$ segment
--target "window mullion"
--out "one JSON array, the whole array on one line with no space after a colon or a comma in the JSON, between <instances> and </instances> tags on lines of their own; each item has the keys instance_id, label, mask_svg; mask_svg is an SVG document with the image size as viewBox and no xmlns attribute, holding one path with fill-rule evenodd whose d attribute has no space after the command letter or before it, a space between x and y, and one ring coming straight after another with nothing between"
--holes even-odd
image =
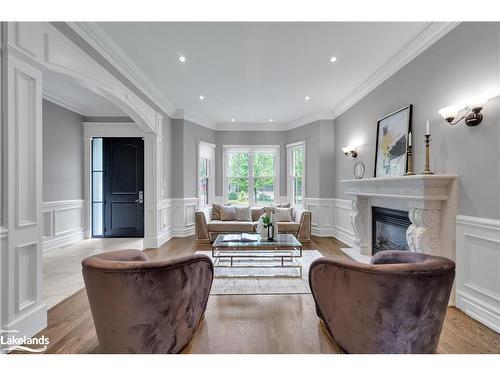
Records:
<instances>
[{"instance_id":1,"label":"window mullion","mask_svg":"<svg viewBox=\"0 0 500 375\"><path fill-rule=\"evenodd\" d=\"M249 203L253 205L254 203L255 205L256 201L254 195L254 186L253 169L254 153L249 153L248 156L249 162L248 181L249 193L248 191L249 199Z\"/></svg>"}]
</instances>

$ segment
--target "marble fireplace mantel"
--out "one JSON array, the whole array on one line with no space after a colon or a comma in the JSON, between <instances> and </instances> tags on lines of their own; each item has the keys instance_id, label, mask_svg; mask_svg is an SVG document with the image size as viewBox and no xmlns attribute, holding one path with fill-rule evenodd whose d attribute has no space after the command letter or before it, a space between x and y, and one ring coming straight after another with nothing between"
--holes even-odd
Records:
<instances>
[{"instance_id":1,"label":"marble fireplace mantel","mask_svg":"<svg viewBox=\"0 0 500 375\"><path fill-rule=\"evenodd\" d=\"M372 220L371 207L374 206L408 211L411 224L406 233L408 244L411 251L441 255L455 260L455 222L458 206L458 177L454 175L415 175L413 176L387 177L342 180L346 193L352 200L352 210L350 219L356 237L354 247L346 252L357 260L366 261L372 254L371 244L372 236Z\"/></svg>"}]
</instances>

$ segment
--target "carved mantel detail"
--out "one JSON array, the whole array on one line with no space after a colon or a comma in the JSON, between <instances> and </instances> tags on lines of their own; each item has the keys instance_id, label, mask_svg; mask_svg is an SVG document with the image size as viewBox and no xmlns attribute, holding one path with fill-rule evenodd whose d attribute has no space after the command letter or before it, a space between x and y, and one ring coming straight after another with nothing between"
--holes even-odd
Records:
<instances>
[{"instance_id":1,"label":"carved mantel detail","mask_svg":"<svg viewBox=\"0 0 500 375\"><path fill-rule=\"evenodd\" d=\"M412 224L408 227L406 235L407 240L410 250L416 252L428 253L438 255L439 253L440 211L436 209L431 209L411 208L409 211L409 218Z\"/></svg>"},{"instance_id":2,"label":"carved mantel detail","mask_svg":"<svg viewBox=\"0 0 500 375\"><path fill-rule=\"evenodd\" d=\"M349 217L355 236L355 242L356 246L363 250L361 252L365 252L368 247L369 236L368 235L368 223L365 216L363 215L363 211L367 208L368 200L359 198L352 200L352 210Z\"/></svg>"}]
</instances>

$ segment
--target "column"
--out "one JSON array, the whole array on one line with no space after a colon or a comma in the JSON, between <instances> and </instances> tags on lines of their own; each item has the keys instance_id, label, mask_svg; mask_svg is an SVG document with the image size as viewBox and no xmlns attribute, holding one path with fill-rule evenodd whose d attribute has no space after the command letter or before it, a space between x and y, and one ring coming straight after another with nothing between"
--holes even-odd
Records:
<instances>
[{"instance_id":1,"label":"column","mask_svg":"<svg viewBox=\"0 0 500 375\"><path fill-rule=\"evenodd\" d=\"M42 212L42 73L37 62L17 51L13 53L5 44L2 48L2 71L1 88L3 104L2 123L3 183L3 212L1 258L2 275L1 290L1 329L12 331L6 335L23 336L32 336L47 326L47 308L42 302L42 235L43 231ZM29 40L22 40L28 45Z\"/></svg>"}]
</instances>

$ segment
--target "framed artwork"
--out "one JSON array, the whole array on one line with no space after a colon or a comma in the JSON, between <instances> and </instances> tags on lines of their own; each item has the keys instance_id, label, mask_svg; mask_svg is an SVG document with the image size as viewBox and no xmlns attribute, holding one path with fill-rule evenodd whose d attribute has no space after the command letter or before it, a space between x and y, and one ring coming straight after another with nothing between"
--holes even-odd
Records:
<instances>
[{"instance_id":1,"label":"framed artwork","mask_svg":"<svg viewBox=\"0 0 500 375\"><path fill-rule=\"evenodd\" d=\"M407 146L408 134L411 130L412 112L412 105L408 105L382 118L377 121L377 134L374 177L401 176L407 172Z\"/></svg>"}]
</instances>

